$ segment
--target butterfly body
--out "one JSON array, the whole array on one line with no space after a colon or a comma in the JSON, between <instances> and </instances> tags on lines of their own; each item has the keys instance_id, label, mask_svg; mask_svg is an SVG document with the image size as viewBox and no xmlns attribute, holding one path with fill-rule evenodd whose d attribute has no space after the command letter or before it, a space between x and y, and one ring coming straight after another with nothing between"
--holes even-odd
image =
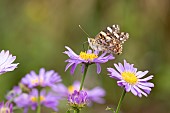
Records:
<instances>
[{"instance_id":1,"label":"butterfly body","mask_svg":"<svg viewBox=\"0 0 170 113\"><path fill-rule=\"evenodd\" d=\"M107 27L106 29L102 31L98 34L94 37L96 38L88 38L88 42L90 47L94 50L103 51L108 53L121 54L122 52L122 44L129 38L129 34L124 32L120 32L120 29L118 25L112 25L111 27Z\"/></svg>"}]
</instances>

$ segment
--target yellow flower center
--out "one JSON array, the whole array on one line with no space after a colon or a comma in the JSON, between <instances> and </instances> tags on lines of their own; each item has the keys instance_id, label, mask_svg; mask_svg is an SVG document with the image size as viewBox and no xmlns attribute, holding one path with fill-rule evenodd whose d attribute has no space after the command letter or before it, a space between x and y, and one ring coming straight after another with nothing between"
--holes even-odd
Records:
<instances>
[{"instance_id":1,"label":"yellow flower center","mask_svg":"<svg viewBox=\"0 0 170 113\"><path fill-rule=\"evenodd\" d=\"M122 78L128 83L132 85L136 84L138 80L138 79L134 73L128 72L123 72L122 74Z\"/></svg>"},{"instance_id":2,"label":"yellow flower center","mask_svg":"<svg viewBox=\"0 0 170 113\"><path fill-rule=\"evenodd\" d=\"M44 81L43 78L38 78L37 76L37 78L32 80L31 82L32 84L36 84L43 85Z\"/></svg>"},{"instance_id":3,"label":"yellow flower center","mask_svg":"<svg viewBox=\"0 0 170 113\"><path fill-rule=\"evenodd\" d=\"M38 98L33 96L30 98L32 102L38 102ZM40 96L40 102L44 101L45 99L45 97L44 96Z\"/></svg>"},{"instance_id":4,"label":"yellow flower center","mask_svg":"<svg viewBox=\"0 0 170 113\"><path fill-rule=\"evenodd\" d=\"M69 86L68 89L68 91L70 94L73 93L75 88L73 87L75 86Z\"/></svg>"},{"instance_id":5,"label":"yellow flower center","mask_svg":"<svg viewBox=\"0 0 170 113\"><path fill-rule=\"evenodd\" d=\"M7 107L3 107L0 109L0 113L10 113L10 109Z\"/></svg>"},{"instance_id":6,"label":"yellow flower center","mask_svg":"<svg viewBox=\"0 0 170 113\"><path fill-rule=\"evenodd\" d=\"M37 102L37 98L33 96L30 98L32 102Z\"/></svg>"},{"instance_id":7,"label":"yellow flower center","mask_svg":"<svg viewBox=\"0 0 170 113\"><path fill-rule=\"evenodd\" d=\"M80 58L81 58L85 60L91 60L91 61L95 59L95 58L99 58L98 57L96 54L92 53L80 52L80 56L79 54Z\"/></svg>"},{"instance_id":8,"label":"yellow flower center","mask_svg":"<svg viewBox=\"0 0 170 113\"><path fill-rule=\"evenodd\" d=\"M40 101L44 101L45 99L45 97L44 96L40 96Z\"/></svg>"},{"instance_id":9,"label":"yellow flower center","mask_svg":"<svg viewBox=\"0 0 170 113\"><path fill-rule=\"evenodd\" d=\"M35 84L39 82L38 78L34 79L30 82L33 84Z\"/></svg>"}]
</instances>

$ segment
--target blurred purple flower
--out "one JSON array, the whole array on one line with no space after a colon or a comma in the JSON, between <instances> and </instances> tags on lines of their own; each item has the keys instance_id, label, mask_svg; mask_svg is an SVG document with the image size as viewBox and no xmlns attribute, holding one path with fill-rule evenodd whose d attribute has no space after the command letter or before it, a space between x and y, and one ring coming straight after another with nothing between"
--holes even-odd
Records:
<instances>
[{"instance_id":1,"label":"blurred purple flower","mask_svg":"<svg viewBox=\"0 0 170 113\"><path fill-rule=\"evenodd\" d=\"M13 71L16 67L17 69L17 65L20 63L16 63L12 64L16 58L16 56L12 56L9 52L10 51L6 51L6 53L3 49L0 53L0 75L9 71Z\"/></svg>"},{"instance_id":2,"label":"blurred purple flower","mask_svg":"<svg viewBox=\"0 0 170 113\"><path fill-rule=\"evenodd\" d=\"M38 86L44 87L48 86L50 87L55 84L61 82L62 80L59 74L54 71L54 70L47 71L46 72L44 68L41 68L38 75L34 72L36 71L32 71L23 78L22 77L21 83L28 86L30 88L32 88Z\"/></svg>"},{"instance_id":3,"label":"blurred purple flower","mask_svg":"<svg viewBox=\"0 0 170 113\"><path fill-rule=\"evenodd\" d=\"M143 71L145 72L139 71L136 70L138 69L133 67L134 64L130 64L125 61L127 60L124 60L124 67L121 63L115 64L113 65L116 67L117 71L115 69L111 68L107 68L107 69L109 73L110 77L115 79L119 81L117 81L118 86L124 87L126 91L126 92L130 92L130 91L136 96L142 97L142 95L147 96L149 93L150 95L151 88L154 87L154 84L150 82L147 82L153 78L153 75L151 75L145 78L141 78L143 77L149 72L147 71Z\"/></svg>"},{"instance_id":4,"label":"blurred purple flower","mask_svg":"<svg viewBox=\"0 0 170 113\"><path fill-rule=\"evenodd\" d=\"M14 97L14 102L18 108L23 108L24 109L24 113L27 113L28 109L31 105L30 100L30 96L26 93L22 93L22 94L15 98Z\"/></svg>"},{"instance_id":5,"label":"blurred purple flower","mask_svg":"<svg viewBox=\"0 0 170 113\"><path fill-rule=\"evenodd\" d=\"M71 57L64 62L68 62L67 67L66 65L65 72L71 65L71 69L70 73L73 74L78 64L82 64L82 74L84 71L85 65L89 64L93 64L95 63L97 67L97 73L99 74L101 72L101 68L100 64L103 63L105 63L109 61L110 60L114 59L114 56L111 54L110 54L106 56L107 53L106 52L99 56L98 57L99 52L98 51L94 51L94 52L93 54L92 50L87 50L87 52L81 52L80 55L78 55L74 52L73 51L73 50L66 46L65 47L68 51L63 52L69 56L69 57Z\"/></svg>"},{"instance_id":6,"label":"blurred purple flower","mask_svg":"<svg viewBox=\"0 0 170 113\"><path fill-rule=\"evenodd\" d=\"M30 93L31 94L28 94L24 93L14 99L14 101L19 108L24 108L25 110L24 109L25 113L26 113L29 107L31 107L32 110L36 110L36 109L38 105L38 91L37 89L33 89ZM42 90L40 93L40 101L41 105L42 105L46 107L51 108L55 111L59 110L57 109L57 105L58 107L60 97L55 95L53 94L55 93L49 92L47 94L45 90Z\"/></svg>"},{"instance_id":7,"label":"blurred purple flower","mask_svg":"<svg viewBox=\"0 0 170 113\"><path fill-rule=\"evenodd\" d=\"M102 104L106 101L102 98L105 96L105 90L103 88L99 87L96 87L90 90L85 88L82 89L87 92L89 100L88 105L89 106L91 106L93 102L99 103ZM52 90L58 94L60 94L60 96L67 97L68 95L73 93L75 89L76 90L79 90L80 86L80 82L79 81L75 81L72 86L67 87L63 84L58 84L53 86L52 89Z\"/></svg>"},{"instance_id":8,"label":"blurred purple flower","mask_svg":"<svg viewBox=\"0 0 170 113\"><path fill-rule=\"evenodd\" d=\"M21 88L18 86L14 86L12 90L8 92L7 97L6 95L6 99L9 101L12 101L15 97L19 96L22 92Z\"/></svg>"},{"instance_id":9,"label":"blurred purple flower","mask_svg":"<svg viewBox=\"0 0 170 113\"><path fill-rule=\"evenodd\" d=\"M80 91L74 90L74 92L73 93L68 95L68 104L73 108L77 109L81 109L87 105L88 101L88 97L87 92L82 90Z\"/></svg>"},{"instance_id":10,"label":"blurred purple flower","mask_svg":"<svg viewBox=\"0 0 170 113\"><path fill-rule=\"evenodd\" d=\"M58 96L51 92L46 93L45 89L44 91L43 89L40 94L41 96L40 100L41 98L41 104L49 108L51 108L55 111L58 111L57 107L59 103L59 100L62 98Z\"/></svg>"},{"instance_id":11,"label":"blurred purple flower","mask_svg":"<svg viewBox=\"0 0 170 113\"><path fill-rule=\"evenodd\" d=\"M8 102L7 101L4 105L4 102L0 102L0 113L13 113L13 105Z\"/></svg>"},{"instance_id":12,"label":"blurred purple flower","mask_svg":"<svg viewBox=\"0 0 170 113\"><path fill-rule=\"evenodd\" d=\"M105 102L105 100L103 98L106 94L104 89L100 87L96 87L90 90L87 90L87 92L89 96L89 101L88 105L91 106L93 102L99 103L100 104L104 104Z\"/></svg>"}]
</instances>

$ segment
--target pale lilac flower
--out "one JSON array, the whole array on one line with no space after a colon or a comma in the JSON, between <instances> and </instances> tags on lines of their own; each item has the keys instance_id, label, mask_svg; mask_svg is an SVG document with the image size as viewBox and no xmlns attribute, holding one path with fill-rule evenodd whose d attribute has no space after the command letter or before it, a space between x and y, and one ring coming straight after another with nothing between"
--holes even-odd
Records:
<instances>
[{"instance_id":1,"label":"pale lilac flower","mask_svg":"<svg viewBox=\"0 0 170 113\"><path fill-rule=\"evenodd\" d=\"M15 97L19 96L22 92L21 88L18 86L14 86L12 90L8 92L7 97L6 95L6 99L9 101L12 101Z\"/></svg>"},{"instance_id":2,"label":"pale lilac flower","mask_svg":"<svg viewBox=\"0 0 170 113\"><path fill-rule=\"evenodd\" d=\"M31 105L30 97L29 94L25 93L23 93L21 94L15 98L14 97L14 102L18 108L23 108L24 109L24 113L27 113L28 110Z\"/></svg>"},{"instance_id":3,"label":"pale lilac flower","mask_svg":"<svg viewBox=\"0 0 170 113\"><path fill-rule=\"evenodd\" d=\"M86 106L88 102L88 97L87 92L82 90L80 91L74 90L74 92L73 93L68 95L68 104L74 109L79 109L79 110Z\"/></svg>"},{"instance_id":4,"label":"pale lilac flower","mask_svg":"<svg viewBox=\"0 0 170 113\"><path fill-rule=\"evenodd\" d=\"M22 77L21 83L29 87L30 88L32 88L38 86L44 87L48 86L50 87L55 84L61 82L62 80L59 74L54 71L54 70L47 71L46 72L44 68L41 68L38 75L37 73L36 75L35 71L32 71L23 78Z\"/></svg>"},{"instance_id":5,"label":"pale lilac flower","mask_svg":"<svg viewBox=\"0 0 170 113\"><path fill-rule=\"evenodd\" d=\"M6 51L2 50L0 53L0 75L6 72L11 71L13 71L16 67L17 69L17 65L20 63L16 63L12 64L16 58L16 56L12 56L9 52L10 51Z\"/></svg>"},{"instance_id":6,"label":"pale lilac flower","mask_svg":"<svg viewBox=\"0 0 170 113\"><path fill-rule=\"evenodd\" d=\"M136 96L142 97L142 95L147 96L149 93L150 95L151 88L154 87L154 84L150 82L147 82L153 78L153 75L151 75L145 78L141 78L143 77L149 72L147 71L143 71L145 72L139 71L136 70L138 69L133 67L134 64L130 64L125 61L127 60L124 60L124 65L120 64L122 63L114 64L114 65L117 70L116 70L112 68L107 68L108 72L109 72L109 76L112 78L115 78L117 81L118 86L124 87L126 91L126 92L130 92L130 91Z\"/></svg>"},{"instance_id":7,"label":"pale lilac flower","mask_svg":"<svg viewBox=\"0 0 170 113\"><path fill-rule=\"evenodd\" d=\"M14 101L19 108L24 108L25 113L26 113L29 107L31 107L32 110L36 110L36 109L38 105L38 98L40 98L40 101L41 105L45 106L46 107L51 108L55 111L59 110L57 109L57 105L58 107L60 97L55 95L53 94L55 93L49 92L47 94L45 90L42 90L40 93L40 97L38 97L38 90L36 89L32 89L32 91L28 94L24 93L14 99Z\"/></svg>"},{"instance_id":8,"label":"pale lilac flower","mask_svg":"<svg viewBox=\"0 0 170 113\"><path fill-rule=\"evenodd\" d=\"M98 104L102 104L106 101L102 98L105 96L105 90L103 88L99 87L96 87L92 89L83 88L83 90L87 92L89 100L88 105L89 106L91 106L93 102L100 103ZM60 96L67 97L68 95L73 93L75 89L76 90L79 90L80 86L80 82L79 81L75 81L72 86L67 87L63 84L58 84L53 86L52 89L52 90L58 94L60 94Z\"/></svg>"},{"instance_id":9,"label":"pale lilac flower","mask_svg":"<svg viewBox=\"0 0 170 113\"><path fill-rule=\"evenodd\" d=\"M8 102L4 103L5 102L0 102L0 113L13 113L13 105Z\"/></svg>"},{"instance_id":10,"label":"pale lilac flower","mask_svg":"<svg viewBox=\"0 0 170 113\"><path fill-rule=\"evenodd\" d=\"M44 91L43 89L40 94L41 96L40 100L41 98L41 104L46 107L51 108L55 111L58 111L58 108L57 107L59 103L59 100L62 98L58 96L51 92L46 93L45 89Z\"/></svg>"},{"instance_id":11,"label":"pale lilac flower","mask_svg":"<svg viewBox=\"0 0 170 113\"><path fill-rule=\"evenodd\" d=\"M104 89L100 87L96 87L90 90L87 90L87 92L89 96L89 101L88 105L90 106L94 103L93 102L101 104L104 104L105 103L105 99L103 98L106 94Z\"/></svg>"},{"instance_id":12,"label":"pale lilac flower","mask_svg":"<svg viewBox=\"0 0 170 113\"><path fill-rule=\"evenodd\" d=\"M107 54L106 52L99 56L98 57L99 53L100 52L96 51L92 52L92 50L87 50L87 52L80 52L80 55L77 55L73 50L66 46L65 47L68 51L63 52L69 56L69 57L71 57L64 62L68 62L67 67L66 65L65 72L70 66L71 68L71 69L70 73L73 74L78 64L82 64L82 73L84 72L85 66L86 65L93 64L95 63L97 67L97 73L99 74L101 72L101 68L100 64L103 63L105 63L109 61L109 60L113 60L114 58L114 56L112 54L106 55Z\"/></svg>"}]
</instances>

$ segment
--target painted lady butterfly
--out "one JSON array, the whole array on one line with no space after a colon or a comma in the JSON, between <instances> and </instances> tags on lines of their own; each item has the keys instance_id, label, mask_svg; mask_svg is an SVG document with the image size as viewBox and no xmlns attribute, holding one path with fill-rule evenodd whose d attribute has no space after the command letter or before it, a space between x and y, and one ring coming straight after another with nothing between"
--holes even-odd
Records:
<instances>
[{"instance_id":1,"label":"painted lady butterfly","mask_svg":"<svg viewBox=\"0 0 170 113\"><path fill-rule=\"evenodd\" d=\"M96 38L88 38L88 42L90 47L94 50L103 51L108 53L121 54L122 52L122 44L129 38L129 34L124 32L120 32L120 27L117 25L112 25L111 27L107 27L106 29L102 31L98 34L94 37Z\"/></svg>"}]
</instances>

